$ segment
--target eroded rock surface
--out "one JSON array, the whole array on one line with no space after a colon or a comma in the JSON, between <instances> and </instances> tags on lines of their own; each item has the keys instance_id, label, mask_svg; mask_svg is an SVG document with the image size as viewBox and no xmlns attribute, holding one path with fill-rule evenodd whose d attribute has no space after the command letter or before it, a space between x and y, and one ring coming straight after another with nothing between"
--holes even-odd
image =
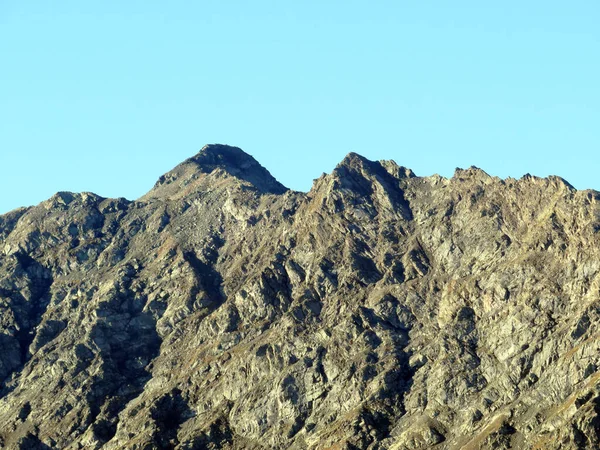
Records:
<instances>
[{"instance_id":1,"label":"eroded rock surface","mask_svg":"<svg viewBox=\"0 0 600 450\"><path fill-rule=\"evenodd\" d=\"M457 170L453 178L420 177L391 161L374 162L350 153L331 174L322 175L307 194L287 190L250 156L233 147L212 144L159 179L154 188L138 201L102 198L93 194L59 193L42 204L0 216L0 447L11 449L427 449L552 449L599 448L600 436L600 192L576 190L559 177L500 180L476 168Z\"/></svg>"}]
</instances>

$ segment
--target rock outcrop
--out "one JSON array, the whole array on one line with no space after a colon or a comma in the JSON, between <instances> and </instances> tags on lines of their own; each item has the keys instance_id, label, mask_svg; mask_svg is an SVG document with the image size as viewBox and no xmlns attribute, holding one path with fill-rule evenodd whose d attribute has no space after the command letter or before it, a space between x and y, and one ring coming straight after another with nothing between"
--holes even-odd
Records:
<instances>
[{"instance_id":1,"label":"rock outcrop","mask_svg":"<svg viewBox=\"0 0 600 450\"><path fill-rule=\"evenodd\" d=\"M474 167L456 172L453 178L421 177L391 161L374 162L350 153L333 171L318 178L308 194L287 190L250 156L235 147L211 145L160 178L152 190L137 201L103 198L90 193L59 193L39 205L0 215L0 447L10 449L187 449L567 449L600 448L600 192L578 191L559 177L500 180Z\"/></svg>"}]
</instances>

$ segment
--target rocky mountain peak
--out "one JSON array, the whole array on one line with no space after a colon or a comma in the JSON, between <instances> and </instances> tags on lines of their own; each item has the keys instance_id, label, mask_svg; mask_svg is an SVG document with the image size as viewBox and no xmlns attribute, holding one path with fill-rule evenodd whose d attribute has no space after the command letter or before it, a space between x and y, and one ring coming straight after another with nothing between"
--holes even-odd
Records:
<instances>
[{"instance_id":1,"label":"rocky mountain peak","mask_svg":"<svg viewBox=\"0 0 600 450\"><path fill-rule=\"evenodd\" d=\"M236 176L240 175L243 176L257 171L261 175L265 175L265 169L250 155L237 147L220 144L207 144L196 155L188 159L186 162L192 162L196 164L201 172L210 173L218 167Z\"/></svg>"},{"instance_id":2,"label":"rocky mountain peak","mask_svg":"<svg viewBox=\"0 0 600 450\"><path fill-rule=\"evenodd\" d=\"M556 189L564 190L573 192L577 190L566 180L560 176L552 175L544 178L533 175L527 173L522 176L520 180L526 182L534 184L541 184L551 186Z\"/></svg>"},{"instance_id":3,"label":"rocky mountain peak","mask_svg":"<svg viewBox=\"0 0 600 450\"><path fill-rule=\"evenodd\" d=\"M337 165L331 174L326 174L317 180L308 195L314 198L320 198L323 206L332 211L345 211L361 210L357 215L373 218L383 211L387 214L398 214L404 218L410 218L411 214L400 180L414 175L411 171L398 165L392 161L372 161L352 151Z\"/></svg>"},{"instance_id":4,"label":"rocky mountain peak","mask_svg":"<svg viewBox=\"0 0 600 450\"><path fill-rule=\"evenodd\" d=\"M377 173L387 172L380 162L370 160L356 153L352 152L345 156L345 157L335 168L332 175L340 179L361 177L369 179L375 177Z\"/></svg>"},{"instance_id":5,"label":"rocky mountain peak","mask_svg":"<svg viewBox=\"0 0 600 450\"><path fill-rule=\"evenodd\" d=\"M399 179L417 177L411 169L398 165L394 160L387 160L373 161L361 155L354 152L349 152L344 158L336 167L334 170L334 174L341 176L350 172L360 172L364 174L374 174L381 171L382 168L389 173L392 177Z\"/></svg>"},{"instance_id":6,"label":"rocky mountain peak","mask_svg":"<svg viewBox=\"0 0 600 450\"><path fill-rule=\"evenodd\" d=\"M454 180L462 181L467 180L475 180L483 182L489 182L492 178L489 174L480 168L473 165L466 169L456 167L453 177Z\"/></svg>"},{"instance_id":7,"label":"rocky mountain peak","mask_svg":"<svg viewBox=\"0 0 600 450\"><path fill-rule=\"evenodd\" d=\"M257 161L253 157L237 147L220 144L210 144L204 146L196 155L186 160L169 172L159 178L154 188L143 198L180 196L184 187L189 189L190 184L195 184L199 189L206 188L201 181L208 175L214 174L228 176L247 184L261 193L274 194L282 194L288 190L285 186L280 183Z\"/></svg>"},{"instance_id":8,"label":"rocky mountain peak","mask_svg":"<svg viewBox=\"0 0 600 450\"><path fill-rule=\"evenodd\" d=\"M219 144L210 144L204 146L198 154L188 160L189 162L197 164L199 170L205 173L209 173L217 169L220 169L233 176L250 183L259 190L266 193L277 194L282 194L288 189L280 183L253 157L239 148L231 146Z\"/></svg>"},{"instance_id":9,"label":"rocky mountain peak","mask_svg":"<svg viewBox=\"0 0 600 450\"><path fill-rule=\"evenodd\" d=\"M373 162L359 154L354 152L349 152L343 159L335 168L350 167L355 167L360 166L366 164L372 163Z\"/></svg>"}]
</instances>

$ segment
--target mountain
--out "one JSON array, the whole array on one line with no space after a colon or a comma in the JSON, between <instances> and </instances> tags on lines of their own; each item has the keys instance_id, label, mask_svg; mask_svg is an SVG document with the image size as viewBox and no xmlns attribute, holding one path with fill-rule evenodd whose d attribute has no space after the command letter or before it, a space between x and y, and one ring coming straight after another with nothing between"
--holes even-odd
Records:
<instances>
[{"instance_id":1,"label":"mountain","mask_svg":"<svg viewBox=\"0 0 600 450\"><path fill-rule=\"evenodd\" d=\"M308 194L285 189L253 158L234 146L210 145L160 178L152 190L137 201L63 192L34 207L18 209L0 217L0 446L9 449L431 449L557 449L600 448L600 192L576 190L560 177L500 180L477 168L457 169L453 177L421 177L392 161L372 161L351 152L331 173L319 177Z\"/></svg>"}]
</instances>

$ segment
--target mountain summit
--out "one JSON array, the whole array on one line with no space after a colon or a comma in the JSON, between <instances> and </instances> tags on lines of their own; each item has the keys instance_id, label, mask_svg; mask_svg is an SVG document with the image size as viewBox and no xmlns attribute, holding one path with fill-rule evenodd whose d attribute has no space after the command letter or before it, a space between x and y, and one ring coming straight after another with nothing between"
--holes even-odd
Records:
<instances>
[{"instance_id":1,"label":"mountain summit","mask_svg":"<svg viewBox=\"0 0 600 450\"><path fill-rule=\"evenodd\" d=\"M263 193L282 194L288 189L280 183L262 166L251 156L238 148L220 144L205 145L196 156L188 159L160 178L149 196L173 195L183 187L195 182L199 179L204 180L206 176L215 172L228 175L248 184L255 189Z\"/></svg>"},{"instance_id":2,"label":"mountain summit","mask_svg":"<svg viewBox=\"0 0 600 450\"><path fill-rule=\"evenodd\" d=\"M90 193L59 193L36 207L19 209L0 217L0 447L10 449L418 449L600 449L600 192L576 190L559 177L500 180L476 168L458 169L452 178L420 177L392 161L372 161L351 153L330 173L319 177L308 194L288 190L253 158L234 146L210 145L162 176L150 192L138 200L106 199Z\"/></svg>"}]
</instances>

